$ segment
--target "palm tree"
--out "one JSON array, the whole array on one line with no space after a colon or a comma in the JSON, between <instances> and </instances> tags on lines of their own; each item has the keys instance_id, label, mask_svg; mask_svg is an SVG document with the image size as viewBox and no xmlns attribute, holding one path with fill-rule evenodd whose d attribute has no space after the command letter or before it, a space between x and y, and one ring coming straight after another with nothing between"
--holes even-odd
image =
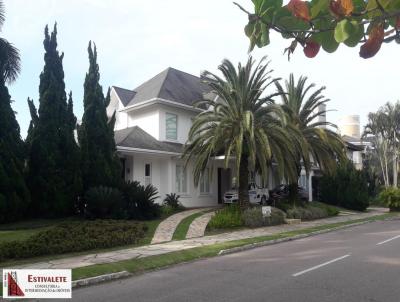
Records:
<instances>
[{"instance_id":1,"label":"palm tree","mask_svg":"<svg viewBox=\"0 0 400 302\"><path fill-rule=\"evenodd\" d=\"M285 174L290 179L296 177L296 169L293 161L295 153L292 147L290 138L284 128L284 114L278 105L274 104L273 98L277 94L262 96L267 88L278 80L271 77L271 70L267 70L268 66L264 57L256 66L251 56L243 67L239 62L237 70L229 60L224 60L218 68L223 74L222 78L208 71L202 73L202 80L210 86L217 97L212 100L201 101L198 105L208 109L196 117L189 133L189 138L184 151L186 162L194 160L194 180L196 185L214 156L223 154L225 159L225 167L227 167L230 159L234 159L235 164L237 181L239 185L239 203L242 208L248 206L248 186L249 170L254 172L258 169L264 180L273 160L278 164L279 175Z\"/></svg>"},{"instance_id":2,"label":"palm tree","mask_svg":"<svg viewBox=\"0 0 400 302\"><path fill-rule=\"evenodd\" d=\"M0 37L0 73L1 79L5 82L11 83L11 82L15 81L20 71L20 60L19 51L9 42L5 39ZM5 21L5 13L4 8L3 1L0 0L0 31Z\"/></svg>"},{"instance_id":3,"label":"palm tree","mask_svg":"<svg viewBox=\"0 0 400 302\"><path fill-rule=\"evenodd\" d=\"M299 143L296 149L296 166L298 178L300 175L303 164L308 175L313 161L319 166L321 170L330 173L334 171L338 159L344 158L344 145L341 136L327 127L337 128L337 126L325 120L326 111L325 104L330 101L321 94L325 87L312 91L316 84L306 85L307 77L301 76L296 83L292 73L287 81L285 81L285 88L278 82L274 82L281 97L282 103L282 108L286 115L287 121L287 129L296 136L301 132L301 137L297 140ZM297 193L297 179L292 184L291 197L295 200Z\"/></svg>"}]
</instances>

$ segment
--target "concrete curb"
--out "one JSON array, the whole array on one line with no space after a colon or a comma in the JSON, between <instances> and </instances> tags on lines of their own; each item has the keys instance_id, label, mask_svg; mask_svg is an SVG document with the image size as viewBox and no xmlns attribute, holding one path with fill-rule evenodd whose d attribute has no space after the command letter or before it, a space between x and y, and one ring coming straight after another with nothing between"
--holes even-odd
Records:
<instances>
[{"instance_id":1,"label":"concrete curb","mask_svg":"<svg viewBox=\"0 0 400 302\"><path fill-rule=\"evenodd\" d=\"M268 240L260 242L250 244L238 247L236 247L224 250L222 250L217 254L220 256L234 253L248 250L260 247L267 246L290 241L301 239L318 235L335 231L365 224L377 221L375 220L368 220L365 221L354 223L342 226L331 228L326 229L304 234L301 234L289 237L272 240ZM383 221L390 220L392 218L380 220Z\"/></svg>"},{"instance_id":2,"label":"concrete curb","mask_svg":"<svg viewBox=\"0 0 400 302\"><path fill-rule=\"evenodd\" d=\"M122 271L120 272L119 272L108 274L93 277L89 278L72 281L72 288L76 288L93 285L109 281L125 278L127 278L134 275L126 271Z\"/></svg>"}]
</instances>

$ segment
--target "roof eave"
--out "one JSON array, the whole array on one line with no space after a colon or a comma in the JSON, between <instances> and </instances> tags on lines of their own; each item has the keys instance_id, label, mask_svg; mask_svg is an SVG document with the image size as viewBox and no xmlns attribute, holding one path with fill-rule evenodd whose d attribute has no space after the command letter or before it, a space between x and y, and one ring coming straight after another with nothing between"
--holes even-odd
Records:
<instances>
[{"instance_id":1,"label":"roof eave","mask_svg":"<svg viewBox=\"0 0 400 302\"><path fill-rule=\"evenodd\" d=\"M159 150L146 149L129 147L120 146L116 145L117 151L132 153L154 154L163 155L179 156L183 154L182 153L172 152L167 151Z\"/></svg>"},{"instance_id":2,"label":"roof eave","mask_svg":"<svg viewBox=\"0 0 400 302\"><path fill-rule=\"evenodd\" d=\"M144 108L151 105L158 104L162 104L172 106L178 108L187 110L199 113L204 111L203 109L197 108L196 107L168 100L161 98L153 98L139 103L128 106L118 111L123 112L128 112L133 111Z\"/></svg>"}]
</instances>

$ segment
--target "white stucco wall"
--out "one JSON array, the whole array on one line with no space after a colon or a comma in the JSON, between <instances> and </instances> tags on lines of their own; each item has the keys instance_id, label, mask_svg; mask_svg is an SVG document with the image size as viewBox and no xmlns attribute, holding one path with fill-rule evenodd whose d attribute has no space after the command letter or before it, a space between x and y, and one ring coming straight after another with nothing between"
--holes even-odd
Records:
<instances>
[{"instance_id":1,"label":"white stucco wall","mask_svg":"<svg viewBox=\"0 0 400 302\"><path fill-rule=\"evenodd\" d=\"M128 127L138 126L139 127L158 140L160 140L160 134L159 130L160 120L160 110L155 106L150 106L145 108L137 110L132 111L128 113Z\"/></svg>"},{"instance_id":2,"label":"white stucco wall","mask_svg":"<svg viewBox=\"0 0 400 302\"><path fill-rule=\"evenodd\" d=\"M162 203L163 200L166 194L171 193L175 193L179 194L181 203L186 207L197 207L216 206L218 203L218 167L223 168L223 162L216 162L213 172L212 179L210 179L210 192L204 194L200 193L200 188L194 185L193 167L190 163L187 168L187 193L176 192L176 163L182 163L180 158L176 156L135 153L130 153L128 154L121 154L126 160L125 175L127 180L133 180L138 181L144 184L145 180L145 164L150 162L152 169L152 184L158 189L159 193L158 203ZM230 184L231 179L228 180Z\"/></svg>"}]
</instances>

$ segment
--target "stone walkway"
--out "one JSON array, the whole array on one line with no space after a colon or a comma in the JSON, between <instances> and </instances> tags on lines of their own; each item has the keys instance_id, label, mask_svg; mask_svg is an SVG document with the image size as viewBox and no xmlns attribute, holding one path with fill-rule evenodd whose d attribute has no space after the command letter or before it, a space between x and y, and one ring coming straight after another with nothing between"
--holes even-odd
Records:
<instances>
[{"instance_id":1,"label":"stone walkway","mask_svg":"<svg viewBox=\"0 0 400 302\"><path fill-rule=\"evenodd\" d=\"M199 209L188 210L172 215L166 219L161 222L158 226L152 239L151 244L155 244L165 242L171 241L176 228L182 220L196 213L198 213L209 209L207 208L197 208Z\"/></svg>"},{"instance_id":2,"label":"stone walkway","mask_svg":"<svg viewBox=\"0 0 400 302\"><path fill-rule=\"evenodd\" d=\"M200 237L204 236L207 225L211 218L215 215L215 211L212 211L194 219L192 223L190 225L188 231L186 235L186 239Z\"/></svg>"},{"instance_id":3,"label":"stone walkway","mask_svg":"<svg viewBox=\"0 0 400 302\"><path fill-rule=\"evenodd\" d=\"M102 263L109 263L132 259L142 258L155 255L165 254L171 252L183 250L220 243L248 238L271 235L283 232L304 229L321 225L348 221L360 219L382 214L388 210L386 209L375 208L367 213L360 213L352 215L340 216L312 221L291 225L283 225L238 231L203 237L150 245L134 248L124 249L108 252L78 256L31 264L27 264L19 267L20 268L45 269L77 268Z\"/></svg>"}]
</instances>

